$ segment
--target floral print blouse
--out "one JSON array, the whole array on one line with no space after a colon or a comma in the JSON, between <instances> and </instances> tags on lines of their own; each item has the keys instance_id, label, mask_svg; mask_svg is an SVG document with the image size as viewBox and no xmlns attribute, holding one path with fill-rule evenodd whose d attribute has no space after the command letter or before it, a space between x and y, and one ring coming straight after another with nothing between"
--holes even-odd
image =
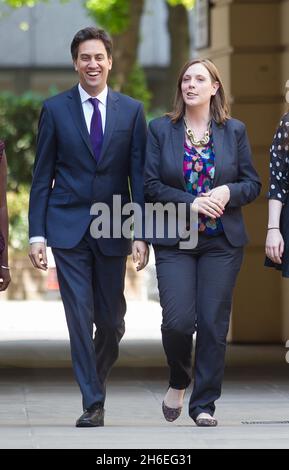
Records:
<instances>
[{"instance_id":1,"label":"floral print blouse","mask_svg":"<svg viewBox=\"0 0 289 470\"><path fill-rule=\"evenodd\" d=\"M289 190L289 113L287 113L282 118L273 139L272 145L270 149L270 185L268 195L268 199L277 199L284 204Z\"/></svg>"},{"instance_id":2,"label":"floral print blouse","mask_svg":"<svg viewBox=\"0 0 289 470\"><path fill-rule=\"evenodd\" d=\"M184 146L184 151L183 170L187 191L195 196L197 196L210 190L213 186L213 182L215 171L215 164L214 166L215 157L212 137L212 133L208 144L199 151L194 147L189 147L185 141ZM223 232L222 222L221 222L220 218L216 219L211 218L202 214L199 214L198 221L198 231L211 236L215 236Z\"/></svg>"}]
</instances>

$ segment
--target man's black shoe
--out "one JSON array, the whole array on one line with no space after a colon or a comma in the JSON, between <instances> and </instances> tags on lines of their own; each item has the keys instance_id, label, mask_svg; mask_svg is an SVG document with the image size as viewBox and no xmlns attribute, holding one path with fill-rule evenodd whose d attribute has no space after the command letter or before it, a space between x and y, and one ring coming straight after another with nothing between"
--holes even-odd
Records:
<instances>
[{"instance_id":1,"label":"man's black shoe","mask_svg":"<svg viewBox=\"0 0 289 470\"><path fill-rule=\"evenodd\" d=\"M104 410L103 405L94 405L85 411L76 422L76 427L95 427L104 426Z\"/></svg>"}]
</instances>

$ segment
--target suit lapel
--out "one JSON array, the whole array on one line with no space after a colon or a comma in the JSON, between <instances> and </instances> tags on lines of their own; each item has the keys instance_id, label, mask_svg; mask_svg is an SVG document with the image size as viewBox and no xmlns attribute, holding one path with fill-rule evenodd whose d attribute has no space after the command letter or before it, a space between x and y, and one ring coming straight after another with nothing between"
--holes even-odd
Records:
<instances>
[{"instance_id":1,"label":"suit lapel","mask_svg":"<svg viewBox=\"0 0 289 470\"><path fill-rule=\"evenodd\" d=\"M182 119L172 125L171 131L173 151L175 161L177 169L177 176L183 188L186 189L186 186L183 171L184 146L184 139L185 139L183 119Z\"/></svg>"},{"instance_id":2,"label":"suit lapel","mask_svg":"<svg viewBox=\"0 0 289 470\"><path fill-rule=\"evenodd\" d=\"M212 122L212 129L213 141L215 157L215 173L213 183L213 187L215 187L219 185L220 175L221 177L224 157L224 125L218 125L213 119Z\"/></svg>"},{"instance_id":3,"label":"suit lapel","mask_svg":"<svg viewBox=\"0 0 289 470\"><path fill-rule=\"evenodd\" d=\"M77 85L70 90L70 92L68 95L69 100L68 101L68 106L74 122L80 133L82 138L87 146L93 158L94 158L94 154L92 148L89 134L87 128L84 115L81 101Z\"/></svg>"},{"instance_id":4,"label":"suit lapel","mask_svg":"<svg viewBox=\"0 0 289 470\"><path fill-rule=\"evenodd\" d=\"M118 113L118 97L116 93L115 93L109 88L107 97L106 116L105 129L102 147L99 159L99 163L101 162L109 145L116 122Z\"/></svg>"}]
</instances>

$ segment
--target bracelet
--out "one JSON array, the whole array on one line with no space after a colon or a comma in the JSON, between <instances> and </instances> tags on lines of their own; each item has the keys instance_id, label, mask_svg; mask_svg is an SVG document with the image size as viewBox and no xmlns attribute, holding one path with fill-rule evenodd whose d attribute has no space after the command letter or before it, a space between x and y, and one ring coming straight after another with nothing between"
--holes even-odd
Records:
<instances>
[{"instance_id":1,"label":"bracelet","mask_svg":"<svg viewBox=\"0 0 289 470\"><path fill-rule=\"evenodd\" d=\"M280 230L280 228L278 227L268 227L267 230L276 229Z\"/></svg>"},{"instance_id":2,"label":"bracelet","mask_svg":"<svg viewBox=\"0 0 289 470\"><path fill-rule=\"evenodd\" d=\"M1 266L2 269L10 270L10 267L2 265Z\"/></svg>"}]
</instances>

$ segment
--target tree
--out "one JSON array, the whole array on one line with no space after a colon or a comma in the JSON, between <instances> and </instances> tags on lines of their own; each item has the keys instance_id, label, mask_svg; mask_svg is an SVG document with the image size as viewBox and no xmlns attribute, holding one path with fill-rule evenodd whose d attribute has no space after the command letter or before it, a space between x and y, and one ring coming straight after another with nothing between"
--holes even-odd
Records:
<instances>
[{"instance_id":1,"label":"tree","mask_svg":"<svg viewBox=\"0 0 289 470\"><path fill-rule=\"evenodd\" d=\"M112 77L115 88L121 91L125 90L128 77L132 74L137 58L137 50L139 42L140 21L144 5L144 0L86 0L85 5L89 12L91 17L99 24L109 31L112 36L114 47L114 63L112 71Z\"/></svg>"},{"instance_id":2,"label":"tree","mask_svg":"<svg viewBox=\"0 0 289 470\"><path fill-rule=\"evenodd\" d=\"M174 1L167 1L168 15L168 29L170 40L170 56L171 58L169 68L167 86L168 95L173 97L176 82L179 72L184 63L189 60L190 50L190 43L189 24L187 10L183 2L178 2L178 4Z\"/></svg>"},{"instance_id":3,"label":"tree","mask_svg":"<svg viewBox=\"0 0 289 470\"><path fill-rule=\"evenodd\" d=\"M96 22L100 24L111 33L114 41L114 55L115 61L113 69L113 76L119 90L125 91L127 79L131 75L137 59L137 52L139 41L139 33L140 21L144 6L144 0L86 0L84 4ZM189 35L187 11L195 6L195 0L166 0L169 12L168 27L171 43L170 47L171 53L170 76L169 90L174 83L181 64L188 60L189 52Z\"/></svg>"},{"instance_id":4,"label":"tree","mask_svg":"<svg viewBox=\"0 0 289 470\"><path fill-rule=\"evenodd\" d=\"M105 29L111 34L114 45L114 62L110 78L110 84L114 89L128 94L144 102L147 111L149 107L151 98L144 72L137 62L137 54L140 36L140 22L146 0L80 0L94 22ZM174 93L176 80L181 66L189 59L190 45L189 27L187 10L192 9L195 5L195 0L165 0L168 8L168 29L170 40L170 55L171 59L166 80L163 85L165 94L170 100ZM24 6L33 6L38 3L45 2L49 3L49 0L0 0L4 4L14 8L20 8ZM71 0L58 0L64 2L68 2Z\"/></svg>"}]
</instances>

